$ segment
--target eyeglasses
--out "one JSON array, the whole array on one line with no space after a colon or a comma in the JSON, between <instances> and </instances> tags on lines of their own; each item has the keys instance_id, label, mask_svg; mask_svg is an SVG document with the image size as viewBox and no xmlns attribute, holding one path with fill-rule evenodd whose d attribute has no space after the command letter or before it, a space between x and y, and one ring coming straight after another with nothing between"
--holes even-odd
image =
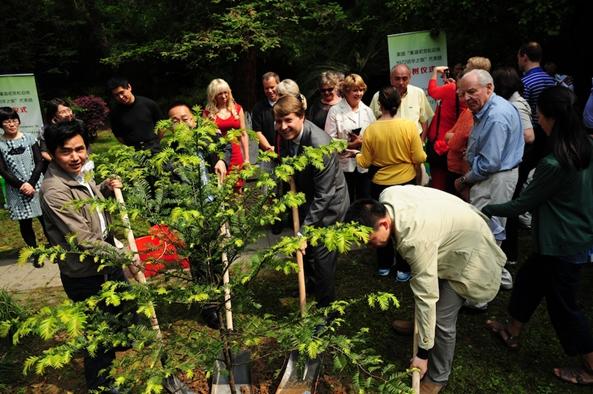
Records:
<instances>
[{"instance_id":1,"label":"eyeglasses","mask_svg":"<svg viewBox=\"0 0 593 394\"><path fill-rule=\"evenodd\" d=\"M182 122L185 123L186 123L192 119L192 118L187 116L183 116L180 118L176 118L178 117L171 118L171 120L174 124L178 124Z\"/></svg>"},{"instance_id":2,"label":"eyeglasses","mask_svg":"<svg viewBox=\"0 0 593 394\"><path fill-rule=\"evenodd\" d=\"M2 124L19 123L20 123L18 119L14 118L10 119L7 119L3 121L2 120Z\"/></svg>"},{"instance_id":3,"label":"eyeglasses","mask_svg":"<svg viewBox=\"0 0 593 394\"><path fill-rule=\"evenodd\" d=\"M329 93L333 92L334 88L323 88L319 89L321 93Z\"/></svg>"}]
</instances>

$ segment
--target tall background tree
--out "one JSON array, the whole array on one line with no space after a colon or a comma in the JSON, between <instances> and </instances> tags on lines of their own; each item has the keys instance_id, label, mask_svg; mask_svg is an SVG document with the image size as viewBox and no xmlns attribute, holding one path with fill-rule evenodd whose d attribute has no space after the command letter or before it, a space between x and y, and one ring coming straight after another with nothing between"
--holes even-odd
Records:
<instances>
[{"instance_id":1,"label":"tall background tree","mask_svg":"<svg viewBox=\"0 0 593 394\"><path fill-rule=\"evenodd\" d=\"M25 5L17 0L4 0L0 6L4 20L0 27L0 72L35 72L42 97L103 92L104 81L113 73L125 74L133 80L136 91L156 98L164 103L179 98L201 103L205 97L205 87L211 78L222 77L230 82L239 101L249 110L260 94L259 75L271 69L298 81L305 93L313 92L318 71L330 67L362 74L372 90L388 81L388 59L385 35L420 30L446 31L448 40L448 57L451 63L461 62L473 55L487 55L496 64L514 65L517 48L526 40L537 40L543 44L546 60L554 60L563 72L574 75L581 98L589 89L593 63L591 54L581 42L591 34L584 2L564 0L501 0L489 2L464 1L448 2L429 0L347 0L339 1L305 0L297 2L285 0L210 1L68 0L31 0Z\"/></svg>"}]
</instances>

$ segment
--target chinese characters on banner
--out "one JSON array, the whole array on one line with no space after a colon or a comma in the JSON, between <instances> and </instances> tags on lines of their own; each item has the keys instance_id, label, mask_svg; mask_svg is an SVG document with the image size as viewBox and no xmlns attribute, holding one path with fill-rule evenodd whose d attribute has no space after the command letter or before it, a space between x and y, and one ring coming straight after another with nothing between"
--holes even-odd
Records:
<instances>
[{"instance_id":1,"label":"chinese characters on banner","mask_svg":"<svg viewBox=\"0 0 593 394\"><path fill-rule=\"evenodd\" d=\"M448 66L447 55L446 37L445 32L441 32L437 35L431 35L429 31L422 31L418 32L387 35L390 69L397 64L404 63L410 68L412 76L410 84L426 90L433 71L434 67L439 66ZM433 107L435 103L429 98ZM436 81L442 82L439 77Z\"/></svg>"},{"instance_id":2,"label":"chinese characters on banner","mask_svg":"<svg viewBox=\"0 0 593 394\"><path fill-rule=\"evenodd\" d=\"M40 133L43 128L42 116L36 86L34 74L13 74L11 75L0 75L0 107L12 107L18 112L21 122L21 131L37 135Z\"/></svg>"}]
</instances>

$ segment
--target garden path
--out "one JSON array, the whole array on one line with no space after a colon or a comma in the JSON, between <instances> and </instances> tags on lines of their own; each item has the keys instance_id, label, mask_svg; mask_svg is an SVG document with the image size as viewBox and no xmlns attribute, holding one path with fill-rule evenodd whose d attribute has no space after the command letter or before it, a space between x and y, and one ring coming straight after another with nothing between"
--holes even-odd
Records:
<instances>
[{"instance_id":1,"label":"garden path","mask_svg":"<svg viewBox=\"0 0 593 394\"><path fill-rule=\"evenodd\" d=\"M29 264L17 264L18 255L15 254L0 257L0 289L5 289L9 291L22 291L40 288L61 287L61 281L57 264L46 264L41 268L36 268ZM274 244L280 236L291 236L291 231L286 227L281 235L274 235L268 232L255 243L247 247L241 259L246 258L257 251L268 247Z\"/></svg>"}]
</instances>

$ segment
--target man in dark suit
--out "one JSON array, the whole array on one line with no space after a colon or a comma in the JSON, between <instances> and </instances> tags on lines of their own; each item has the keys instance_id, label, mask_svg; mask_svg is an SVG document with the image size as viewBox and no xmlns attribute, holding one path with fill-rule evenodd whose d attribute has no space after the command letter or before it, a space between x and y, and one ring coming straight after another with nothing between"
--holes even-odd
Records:
<instances>
[{"instance_id":1,"label":"man in dark suit","mask_svg":"<svg viewBox=\"0 0 593 394\"><path fill-rule=\"evenodd\" d=\"M299 209L299 214L302 226L326 227L343 220L349 205L348 191L343 173L340 169L337 154L334 153L323 157L324 164L322 170L310 164L304 169L294 175L297 190L305 194L306 202ZM275 127L282 139L281 148L282 154L294 156L303 152L303 148L308 146L316 148L331 143L329 135L304 118L306 107L303 95L297 97L289 95L280 98L274 107ZM331 252L323 245L317 246L308 246L304 255L305 269L309 289L315 296L319 306L328 306L335 298L335 272L337 256L337 252Z\"/></svg>"}]
</instances>

